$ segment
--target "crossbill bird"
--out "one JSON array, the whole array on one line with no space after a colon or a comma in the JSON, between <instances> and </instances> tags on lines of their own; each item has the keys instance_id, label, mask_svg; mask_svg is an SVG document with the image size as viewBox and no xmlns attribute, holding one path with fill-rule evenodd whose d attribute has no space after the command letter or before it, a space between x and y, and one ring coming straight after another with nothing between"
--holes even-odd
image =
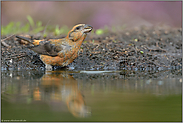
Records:
<instances>
[{"instance_id":1,"label":"crossbill bird","mask_svg":"<svg viewBox=\"0 0 183 123\"><path fill-rule=\"evenodd\" d=\"M28 38L20 36L16 36L16 38L24 40L24 42L26 41L32 46L29 46L27 47L40 55L40 58L43 62L45 64L46 70L52 70L52 66L59 66L64 67L68 65L74 61L78 56L78 52L83 41L86 37L88 32L92 31L93 27L89 25L85 24L80 24L76 25L69 31L67 36L65 38L59 39L40 40L32 40Z\"/></svg>"}]
</instances>

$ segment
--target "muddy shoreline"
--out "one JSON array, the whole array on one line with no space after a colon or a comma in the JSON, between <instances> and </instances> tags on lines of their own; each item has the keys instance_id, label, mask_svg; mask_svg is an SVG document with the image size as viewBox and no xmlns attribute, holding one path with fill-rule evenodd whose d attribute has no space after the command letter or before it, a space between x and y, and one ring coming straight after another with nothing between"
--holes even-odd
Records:
<instances>
[{"instance_id":1,"label":"muddy shoreline","mask_svg":"<svg viewBox=\"0 0 183 123\"><path fill-rule=\"evenodd\" d=\"M78 58L74 60L74 62L68 65L66 69L71 70L120 70L149 71L173 70L182 69L182 28L158 27L147 27L141 26L143 27L120 31L115 33L110 31L104 35L89 34L83 43ZM24 46L19 44L19 43L15 37L12 37L3 41L10 46L12 47L10 48L1 43L1 70L20 70L24 69L29 70L35 69L36 70L44 70L44 65L40 59L38 54L30 50ZM36 35L32 35L32 39L44 39L40 36ZM55 37L51 36L48 38L60 38L65 36ZM56 70L60 69L60 67L55 67ZM3 40L7 37L2 37Z\"/></svg>"}]
</instances>

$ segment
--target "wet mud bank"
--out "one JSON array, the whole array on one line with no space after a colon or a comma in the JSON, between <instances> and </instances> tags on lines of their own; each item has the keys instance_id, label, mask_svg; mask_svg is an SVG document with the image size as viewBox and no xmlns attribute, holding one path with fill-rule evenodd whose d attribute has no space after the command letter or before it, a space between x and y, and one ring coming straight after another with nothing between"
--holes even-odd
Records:
<instances>
[{"instance_id":1,"label":"wet mud bank","mask_svg":"<svg viewBox=\"0 0 183 123\"><path fill-rule=\"evenodd\" d=\"M109 32L102 35L91 34L87 36L81 47L78 58L75 59L73 63L69 64L66 69L73 70L117 70L150 71L173 70L182 69L182 32L181 28L157 27L144 27L125 30L120 31L116 32ZM1 43L1 70L20 70L24 69L29 70L35 69L36 70L44 70L44 65L40 59L38 54L30 50L24 46L20 44L14 36L2 41L5 43ZM41 36L31 35L32 39L43 39ZM65 36L55 37L51 36L48 38L60 38ZM55 67L55 69L60 69L59 67ZM3 40L7 37L2 37Z\"/></svg>"}]
</instances>

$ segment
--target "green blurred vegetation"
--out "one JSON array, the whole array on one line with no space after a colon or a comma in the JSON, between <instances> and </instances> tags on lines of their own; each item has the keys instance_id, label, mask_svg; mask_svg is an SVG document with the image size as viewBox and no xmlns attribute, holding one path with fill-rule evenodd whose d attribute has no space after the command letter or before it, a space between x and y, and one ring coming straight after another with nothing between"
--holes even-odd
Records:
<instances>
[{"instance_id":1,"label":"green blurred vegetation","mask_svg":"<svg viewBox=\"0 0 183 123\"><path fill-rule=\"evenodd\" d=\"M98 35L101 35L109 32L109 27L108 26L104 26L104 28L102 29L97 29L95 33Z\"/></svg>"},{"instance_id":2,"label":"green blurred vegetation","mask_svg":"<svg viewBox=\"0 0 183 123\"><path fill-rule=\"evenodd\" d=\"M114 26L110 27L106 25L106 26L103 27L105 28L98 29L94 32L98 35L100 35L105 34L111 32L117 32L125 29L126 27L125 23L124 25L116 27L117 26Z\"/></svg>"},{"instance_id":3,"label":"green blurred vegetation","mask_svg":"<svg viewBox=\"0 0 183 123\"><path fill-rule=\"evenodd\" d=\"M58 25L54 26L53 25L49 25L43 26L42 22L40 21L35 22L32 17L28 15L27 18L28 22L25 24L21 24L21 22L11 22L5 26L2 26L1 29L1 34L2 36L14 34L20 34L29 33L31 34L42 33L42 34L45 38L49 32L50 35L50 33L56 36L60 35L61 34L67 34L69 30L70 29L66 26L59 27Z\"/></svg>"},{"instance_id":4,"label":"green blurred vegetation","mask_svg":"<svg viewBox=\"0 0 183 123\"><path fill-rule=\"evenodd\" d=\"M48 25L48 23L45 25L43 25L41 21L39 21L35 22L32 17L28 15L27 18L28 22L24 24L23 24L20 22L11 22L5 26L2 25L1 30L1 35L3 36L15 34L27 34L27 33L31 34L35 34L40 33L43 37L47 37L49 33L50 34L56 36L58 36L62 34L67 35L68 31L69 33L70 28L65 25L61 27L58 26L60 25L53 26L55 25ZM98 29L97 30L93 29L91 33L92 34L100 35L105 34L111 32L116 32L120 30L122 30L127 26L125 25L121 26L123 27L113 27L111 28L107 26L104 26L104 28Z\"/></svg>"}]
</instances>

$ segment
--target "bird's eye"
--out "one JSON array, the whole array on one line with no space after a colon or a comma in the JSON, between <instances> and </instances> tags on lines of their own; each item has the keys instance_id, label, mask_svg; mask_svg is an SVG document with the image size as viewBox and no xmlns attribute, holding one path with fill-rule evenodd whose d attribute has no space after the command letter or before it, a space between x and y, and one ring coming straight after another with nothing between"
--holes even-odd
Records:
<instances>
[{"instance_id":1,"label":"bird's eye","mask_svg":"<svg viewBox=\"0 0 183 123\"><path fill-rule=\"evenodd\" d=\"M79 30L81 27L81 26L79 26L75 28L77 29L75 30Z\"/></svg>"}]
</instances>

